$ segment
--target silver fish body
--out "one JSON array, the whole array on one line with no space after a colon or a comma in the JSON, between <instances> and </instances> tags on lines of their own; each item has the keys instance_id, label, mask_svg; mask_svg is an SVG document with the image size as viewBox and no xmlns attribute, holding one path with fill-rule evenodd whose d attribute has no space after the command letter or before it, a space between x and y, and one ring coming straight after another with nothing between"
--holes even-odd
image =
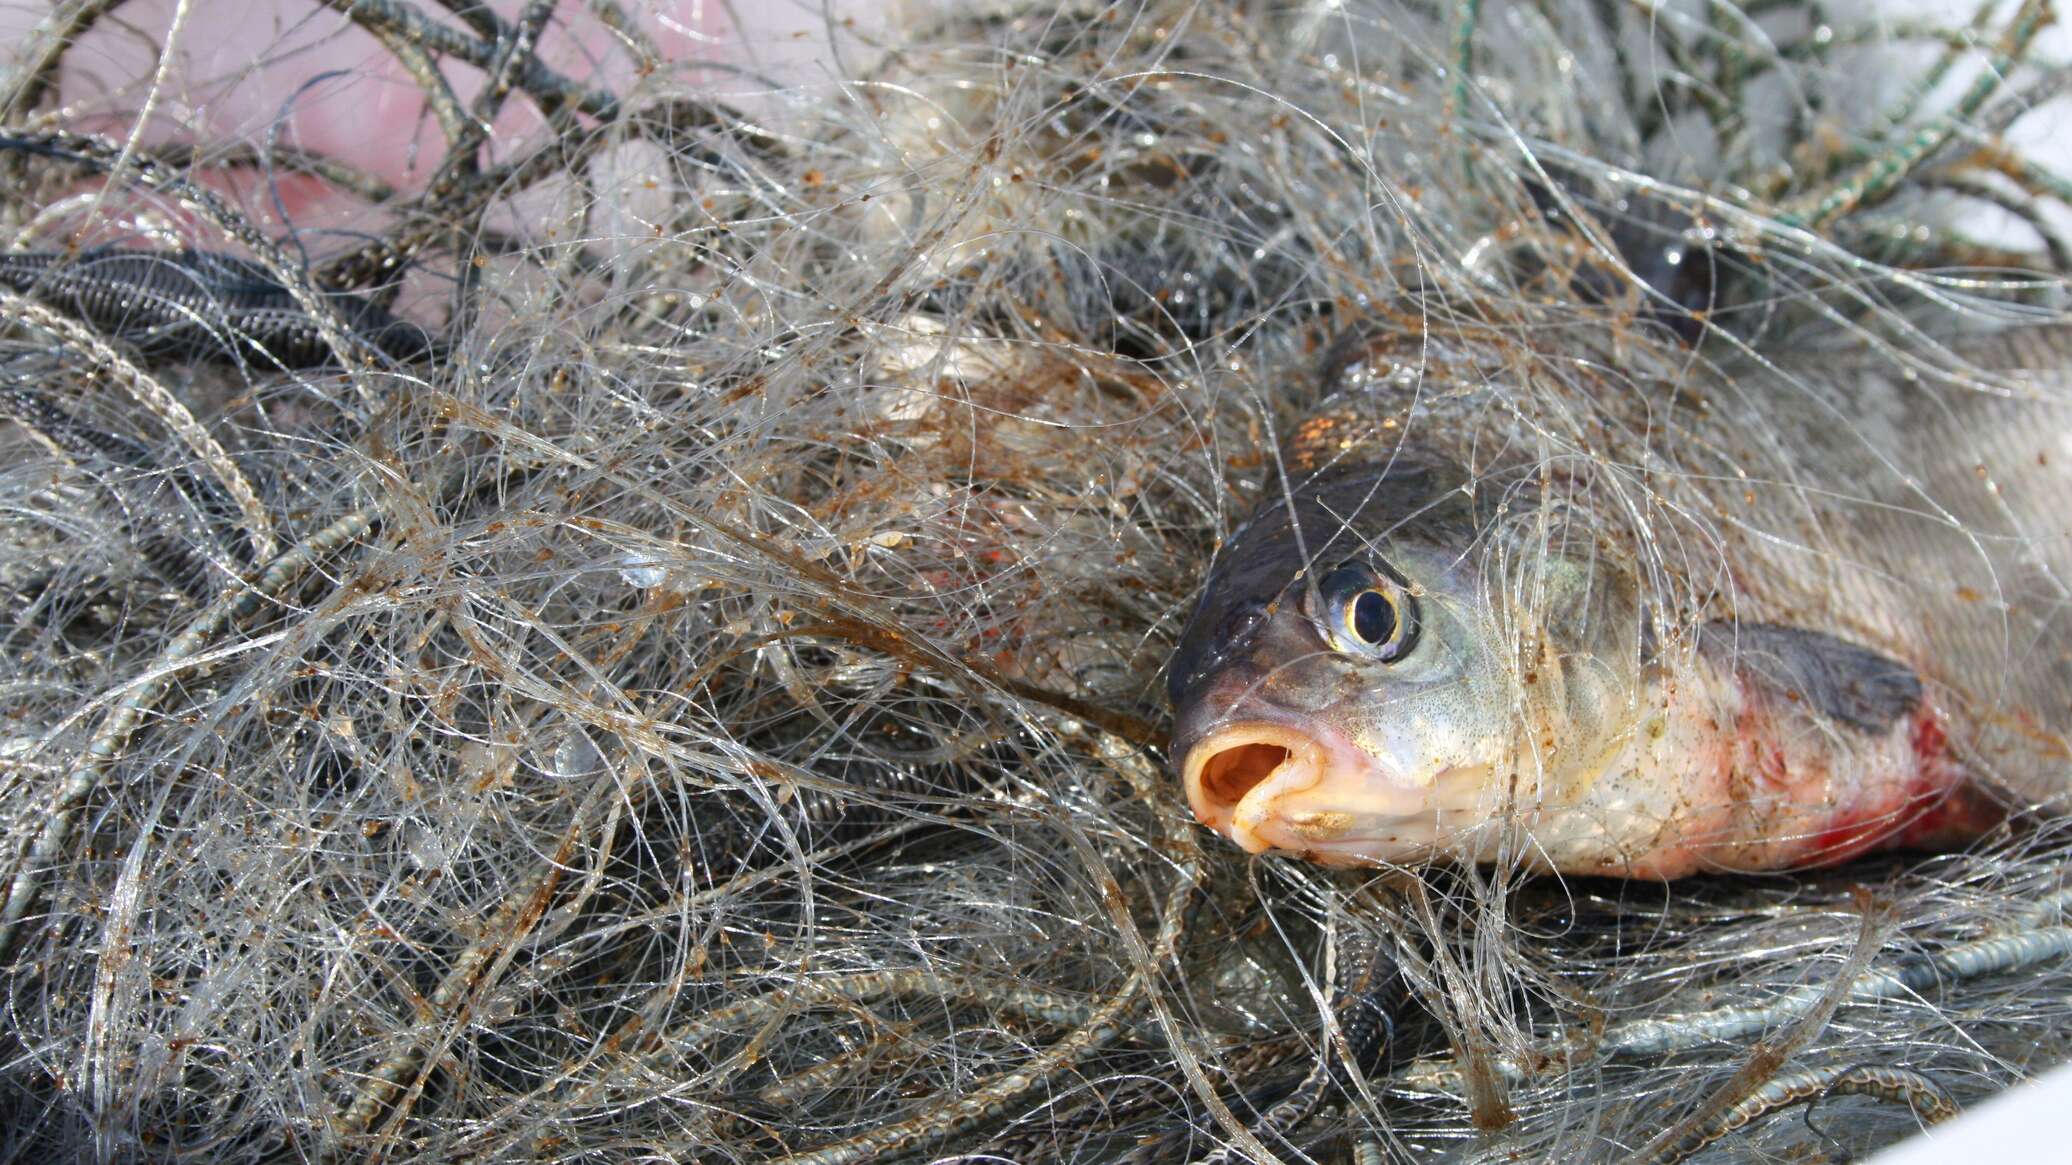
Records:
<instances>
[{"instance_id":1,"label":"silver fish body","mask_svg":"<svg viewBox=\"0 0 2072 1165\"><path fill-rule=\"evenodd\" d=\"M1224 545L1172 662L1173 758L1198 818L1245 848L1350 865L1456 860L1647 878L1831 863L1879 846L1937 844L1974 836L2014 807L2047 807L2067 785L2072 639L2065 622L2072 433L2063 330L2016 331L1949 350L1807 354L1790 365L1677 363L1674 345L1569 353L1571 364L1511 335L1462 329L1455 336L1371 339L1281 452L1287 480Z\"/></svg>"}]
</instances>

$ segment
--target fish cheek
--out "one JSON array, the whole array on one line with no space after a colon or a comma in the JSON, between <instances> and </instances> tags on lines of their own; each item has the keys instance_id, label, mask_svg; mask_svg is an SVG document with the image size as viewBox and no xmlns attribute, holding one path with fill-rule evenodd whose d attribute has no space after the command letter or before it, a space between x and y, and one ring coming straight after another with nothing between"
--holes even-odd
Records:
<instances>
[{"instance_id":1,"label":"fish cheek","mask_svg":"<svg viewBox=\"0 0 2072 1165\"><path fill-rule=\"evenodd\" d=\"M1264 685L1264 693L1275 705L1293 711L1317 716L1355 702L1365 693L1365 679L1356 665L1333 654L1317 653L1274 670Z\"/></svg>"}]
</instances>

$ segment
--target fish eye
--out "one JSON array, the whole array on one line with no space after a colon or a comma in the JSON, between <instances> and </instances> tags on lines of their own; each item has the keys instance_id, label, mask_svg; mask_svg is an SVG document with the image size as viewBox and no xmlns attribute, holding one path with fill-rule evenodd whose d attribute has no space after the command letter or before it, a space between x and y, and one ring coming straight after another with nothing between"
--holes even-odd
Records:
<instances>
[{"instance_id":1,"label":"fish eye","mask_svg":"<svg viewBox=\"0 0 2072 1165\"><path fill-rule=\"evenodd\" d=\"M1344 623L1355 639L1370 646L1384 646L1390 643L1401 629L1393 598L1383 591L1370 589L1358 593L1344 608Z\"/></svg>"},{"instance_id":2,"label":"fish eye","mask_svg":"<svg viewBox=\"0 0 2072 1165\"><path fill-rule=\"evenodd\" d=\"M1334 649L1390 662L1404 658L1416 645L1418 626L1416 601L1401 578L1363 563L1348 563L1328 573L1319 584L1317 593L1327 617L1316 619Z\"/></svg>"}]
</instances>

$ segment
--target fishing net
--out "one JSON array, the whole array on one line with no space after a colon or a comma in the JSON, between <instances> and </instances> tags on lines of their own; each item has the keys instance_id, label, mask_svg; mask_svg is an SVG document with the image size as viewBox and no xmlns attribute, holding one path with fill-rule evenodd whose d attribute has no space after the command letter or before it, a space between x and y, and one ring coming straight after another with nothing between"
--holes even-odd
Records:
<instances>
[{"instance_id":1,"label":"fishing net","mask_svg":"<svg viewBox=\"0 0 2072 1165\"><path fill-rule=\"evenodd\" d=\"M971 1161L1849 1159L2070 1056L2062 827L2027 813L1959 853L1882 856L1814 872L1647 883L1432 868L1414 882L1246 856L1194 825L1164 756L1164 666L1220 541L1276 482L1278 441L1321 396L1341 336L1408 313L1437 335L1503 334L1533 398L1514 408L1548 459L1613 467L1576 505L1713 496L1681 486L1743 457L1594 395L1633 385L1798 384L1849 357L1906 380L1954 376L1960 337L2063 317L2072 191L2047 150L2070 74L2042 3L1872 19L1800 4L1146 3L778 13L774 33L734 14L541 1L514 7L333 0L218 28L202 6L71 0L32 13L0 106L7 231L0 475L1 1155L10 1160L859 1162L900 1156ZM1263 1116L1344 1046L1331 966L1360 933L1390 937L1407 977L1380 1056L1338 1073L1314 1113L1282 1131ZM1694 588L1717 515L1671 504L1609 514L1661 589ZM1817 422L1783 407L1739 431L1755 454ZM1982 394L2038 390L1969 368ZM1757 1118L1796 1097L1808 1119Z\"/></svg>"}]
</instances>

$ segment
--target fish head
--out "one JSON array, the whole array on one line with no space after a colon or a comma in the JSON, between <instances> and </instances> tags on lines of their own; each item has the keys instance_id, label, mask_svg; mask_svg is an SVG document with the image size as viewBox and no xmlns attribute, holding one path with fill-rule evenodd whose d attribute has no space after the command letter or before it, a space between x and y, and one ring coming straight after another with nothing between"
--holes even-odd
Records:
<instances>
[{"instance_id":1,"label":"fish head","mask_svg":"<svg viewBox=\"0 0 2072 1165\"><path fill-rule=\"evenodd\" d=\"M1561 690L1576 670L1549 656L1548 639L1574 616L1525 619L1490 596L1512 588L1492 582L1486 549L1473 524L1412 507L1425 521L1361 519L1376 490L1351 497L1312 496L1275 508L1231 540L1175 655L1169 680L1176 711L1171 756L1197 819L1251 853L1280 851L1329 865L1409 864L1435 859L1488 860L1504 822L1518 817L1520 757L1550 739L1579 752L1601 753L1605 724L1570 708L1575 701L1599 707L1611 696L1596 679L1590 691ZM1601 591L1577 565L1544 557L1535 574L1557 603L1584 602ZM1637 670L1638 650L1589 644L1568 656L1624 655ZM1532 797L1555 796L1553 782L1534 780ZM1545 682L1534 671L1533 659L1545 659Z\"/></svg>"}]
</instances>

